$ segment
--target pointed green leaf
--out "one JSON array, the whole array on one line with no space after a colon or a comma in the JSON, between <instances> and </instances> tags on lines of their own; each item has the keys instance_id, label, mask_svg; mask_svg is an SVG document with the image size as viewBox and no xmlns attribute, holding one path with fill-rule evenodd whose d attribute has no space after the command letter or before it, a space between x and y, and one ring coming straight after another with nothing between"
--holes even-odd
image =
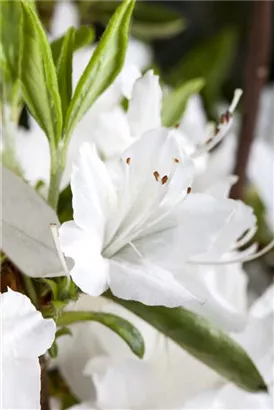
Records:
<instances>
[{"instance_id":1,"label":"pointed green leaf","mask_svg":"<svg viewBox=\"0 0 274 410\"><path fill-rule=\"evenodd\" d=\"M58 81L52 56L46 33L44 31L37 15L26 1L21 0L22 11L21 44L20 59L20 78L23 92L23 96L31 113L51 141L57 143L61 135L62 125L62 115L61 102L58 90Z\"/></svg>"},{"instance_id":2,"label":"pointed green leaf","mask_svg":"<svg viewBox=\"0 0 274 410\"><path fill-rule=\"evenodd\" d=\"M153 4L153 2L138 2L134 11L134 15L132 27L132 34L144 40L152 40L172 37L178 34L184 30L186 26L185 19L177 12L167 7L160 4Z\"/></svg>"},{"instance_id":3,"label":"pointed green leaf","mask_svg":"<svg viewBox=\"0 0 274 410\"><path fill-rule=\"evenodd\" d=\"M188 100L192 95L200 92L205 83L201 77L196 79L190 80L182 84L182 85L168 93L163 99L162 114L162 118L163 124L167 127L171 127L180 121L183 114L187 105Z\"/></svg>"},{"instance_id":4,"label":"pointed green leaf","mask_svg":"<svg viewBox=\"0 0 274 410\"><path fill-rule=\"evenodd\" d=\"M108 291L105 296L128 309L146 321L187 351L196 358L210 367L221 375L245 390L255 392L268 390L262 377L254 364L242 347L226 334L217 328L211 325L206 319L183 308L169 308L158 306L147 306L138 302L122 300L115 297Z\"/></svg>"},{"instance_id":5,"label":"pointed green leaf","mask_svg":"<svg viewBox=\"0 0 274 410\"><path fill-rule=\"evenodd\" d=\"M163 38L168 38L174 36L184 30L186 24L185 20L180 13L170 8L158 3L139 1L137 1L133 14L131 33L135 36L145 40L151 40ZM105 25L109 19L109 18L115 11L121 1L110 1L80 2L80 14L91 21L98 21Z\"/></svg>"},{"instance_id":6,"label":"pointed green leaf","mask_svg":"<svg viewBox=\"0 0 274 410\"><path fill-rule=\"evenodd\" d=\"M60 313L60 315L57 319L57 326L66 326L76 322L83 321L95 321L100 323L109 328L119 335L128 345L134 354L135 353L138 357L142 358L144 354L144 342L142 337L140 333L131 323L124 319L118 316L112 314L100 312L76 311L66 312Z\"/></svg>"},{"instance_id":7,"label":"pointed green leaf","mask_svg":"<svg viewBox=\"0 0 274 410\"><path fill-rule=\"evenodd\" d=\"M67 137L71 134L76 125L91 106L99 95L112 83L120 71L124 62L127 45L130 20L134 5L134 0L125 0L116 11L109 23L96 49L93 54L89 63L81 77L78 83L68 110L66 118L65 130Z\"/></svg>"},{"instance_id":8,"label":"pointed green leaf","mask_svg":"<svg viewBox=\"0 0 274 410\"><path fill-rule=\"evenodd\" d=\"M61 49L56 68L58 81L59 91L61 99L62 111L63 117L64 119L71 99L72 91L72 63L74 44L75 34L75 30L72 26L67 32L64 38Z\"/></svg>"},{"instance_id":9,"label":"pointed green leaf","mask_svg":"<svg viewBox=\"0 0 274 410\"><path fill-rule=\"evenodd\" d=\"M77 29L75 29L75 39L73 47L73 51L75 51L85 46L90 45L93 41L95 37L95 33L93 28L85 26L82 26ZM61 52L61 50L63 42L65 36L63 36L58 38L51 43L51 48L54 62L57 66L58 59Z\"/></svg>"}]
</instances>

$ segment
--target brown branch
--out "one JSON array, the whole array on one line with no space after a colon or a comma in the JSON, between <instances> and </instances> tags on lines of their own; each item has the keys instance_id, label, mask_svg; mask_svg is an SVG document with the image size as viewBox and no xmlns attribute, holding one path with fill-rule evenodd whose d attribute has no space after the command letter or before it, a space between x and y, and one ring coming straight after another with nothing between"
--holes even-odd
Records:
<instances>
[{"instance_id":1,"label":"brown branch","mask_svg":"<svg viewBox=\"0 0 274 410\"><path fill-rule=\"evenodd\" d=\"M40 356L39 360L41 369L41 391L40 398L41 410L50 410L49 403L49 390L47 372L46 359L44 355Z\"/></svg>"},{"instance_id":2,"label":"brown branch","mask_svg":"<svg viewBox=\"0 0 274 410\"><path fill-rule=\"evenodd\" d=\"M246 60L244 84L243 109L243 114L239 141L236 158L236 164L234 172L239 178L239 182L232 188L231 195L234 198L241 198L243 194L246 177L246 169L248 162L249 155L254 136L258 111L260 95L268 76L270 47L271 35L271 12L272 0L258 0L252 3L253 7L249 32L248 47L248 52Z\"/></svg>"}]
</instances>

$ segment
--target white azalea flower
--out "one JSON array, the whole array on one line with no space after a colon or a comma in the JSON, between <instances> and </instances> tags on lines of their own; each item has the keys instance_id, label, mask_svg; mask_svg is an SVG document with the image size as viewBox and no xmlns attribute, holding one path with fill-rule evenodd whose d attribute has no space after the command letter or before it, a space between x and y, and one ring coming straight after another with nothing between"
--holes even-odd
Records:
<instances>
[{"instance_id":1,"label":"white azalea flower","mask_svg":"<svg viewBox=\"0 0 274 410\"><path fill-rule=\"evenodd\" d=\"M179 306L191 301L195 303L196 298L176 277L176 273L183 268L184 263L196 263L197 258L207 253L217 259L230 250L238 238L247 230L253 228L255 219L250 208L239 202L225 199L218 199L206 194L189 194L193 176L192 162L183 154L173 133L159 128L144 135L134 143L116 162L115 167L107 168L97 155L95 148L85 144L81 150L79 165L73 169L71 185L73 196L74 222L64 223L60 230L60 239L62 251L74 259L75 264L71 272L72 279L83 291L94 296L100 295L109 287L116 296L127 299L137 300L149 305ZM242 215L238 223L239 210Z\"/></svg>"},{"instance_id":2,"label":"white azalea flower","mask_svg":"<svg viewBox=\"0 0 274 410\"><path fill-rule=\"evenodd\" d=\"M44 354L48 348L50 348L54 340L56 327L55 322L51 319L44 319L39 311L37 311L28 298L24 295L9 289L7 293L1 294L1 311L2 333L2 383L1 388L3 409L36 409L40 408L40 377L41 371L38 357Z\"/></svg>"},{"instance_id":3,"label":"white azalea flower","mask_svg":"<svg viewBox=\"0 0 274 410\"><path fill-rule=\"evenodd\" d=\"M135 81L141 75L140 71L150 64L152 60L152 53L150 47L135 39L129 40L125 64L123 69L115 81L96 101L77 126L72 136L68 149L66 165L61 183L61 189L65 188L69 183L71 172L72 164L78 154L80 145L85 141L92 141L92 132L96 125L97 117L119 106L121 100L123 96L130 97L132 88ZM2 149L5 151L12 146L13 151L18 164L18 168L22 171L24 178L34 186L40 179L48 187L50 176L50 153L48 141L43 131L33 118L29 115L29 129L18 128L13 124L9 132L4 130ZM50 38L55 39L64 34L70 26L79 26L79 17L76 5L70 2L57 2L55 9L51 26ZM80 49L73 54L73 87L75 88L97 45Z\"/></svg>"}]
</instances>

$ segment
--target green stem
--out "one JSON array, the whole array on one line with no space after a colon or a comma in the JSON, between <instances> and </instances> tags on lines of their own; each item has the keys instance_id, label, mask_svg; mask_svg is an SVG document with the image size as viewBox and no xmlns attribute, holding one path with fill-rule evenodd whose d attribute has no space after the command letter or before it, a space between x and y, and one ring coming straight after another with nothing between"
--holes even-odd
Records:
<instances>
[{"instance_id":1,"label":"green stem","mask_svg":"<svg viewBox=\"0 0 274 410\"><path fill-rule=\"evenodd\" d=\"M36 308L38 308L38 301L37 296L33 282L31 278L25 275L22 275L26 292L28 296Z\"/></svg>"},{"instance_id":2,"label":"green stem","mask_svg":"<svg viewBox=\"0 0 274 410\"><path fill-rule=\"evenodd\" d=\"M51 207L56 211L57 207L59 196L59 192L61 179L63 170L62 163L59 163L59 149L54 146L51 144L50 150L51 152L51 167L50 180L48 196L48 202Z\"/></svg>"}]
</instances>

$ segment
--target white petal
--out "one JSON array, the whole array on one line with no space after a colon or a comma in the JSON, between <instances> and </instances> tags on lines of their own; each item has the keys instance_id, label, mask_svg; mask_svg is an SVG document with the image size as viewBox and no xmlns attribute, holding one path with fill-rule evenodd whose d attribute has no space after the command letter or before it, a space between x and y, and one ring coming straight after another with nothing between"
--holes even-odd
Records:
<instances>
[{"instance_id":1,"label":"white petal","mask_svg":"<svg viewBox=\"0 0 274 410\"><path fill-rule=\"evenodd\" d=\"M132 96L132 92L135 81L141 77L141 73L137 66L136 66L132 64L126 64L118 77L117 81L120 83L121 89L122 94L129 100Z\"/></svg>"},{"instance_id":2,"label":"white petal","mask_svg":"<svg viewBox=\"0 0 274 410\"><path fill-rule=\"evenodd\" d=\"M61 1L63 0L57 2L54 8L53 17L51 23L51 34L54 39L58 37L63 35L71 26L75 27L79 27L79 18L78 11L76 5L70 1Z\"/></svg>"},{"instance_id":3,"label":"white petal","mask_svg":"<svg viewBox=\"0 0 274 410\"><path fill-rule=\"evenodd\" d=\"M149 363L130 358L124 360L118 361L105 357L99 357L87 364L85 372L91 374L95 383L97 392L97 403L100 408L118 409L149 408L155 399L157 392L154 386L154 378L157 377Z\"/></svg>"},{"instance_id":4,"label":"white petal","mask_svg":"<svg viewBox=\"0 0 274 410\"><path fill-rule=\"evenodd\" d=\"M205 143L206 137L207 128L206 126L207 122L201 98L199 95L193 95L189 100L185 111L182 119L180 123L179 130L183 132L189 139L191 143L195 143L196 145Z\"/></svg>"},{"instance_id":5,"label":"white petal","mask_svg":"<svg viewBox=\"0 0 274 410\"><path fill-rule=\"evenodd\" d=\"M85 143L81 146L78 166L75 165L72 172L71 185L73 196L73 207L75 223L80 227L91 232L95 232L101 240L104 234L105 219L113 202L115 202L116 198L113 186L104 163L99 158L94 145Z\"/></svg>"},{"instance_id":6,"label":"white petal","mask_svg":"<svg viewBox=\"0 0 274 410\"><path fill-rule=\"evenodd\" d=\"M230 190L232 186L232 185L236 183L238 179L238 177L233 175L228 176L220 179L215 183L209 187L206 191L207 194L211 195L216 198L222 199L223 198L227 198L229 195Z\"/></svg>"},{"instance_id":7,"label":"white petal","mask_svg":"<svg viewBox=\"0 0 274 410\"><path fill-rule=\"evenodd\" d=\"M132 37L130 37L128 43L128 47L126 55L126 65L132 64L139 68L141 70L145 69L146 68L153 63L153 51L151 46L145 43L144 42Z\"/></svg>"},{"instance_id":8,"label":"white petal","mask_svg":"<svg viewBox=\"0 0 274 410\"><path fill-rule=\"evenodd\" d=\"M10 410L21 409L36 410L40 409L40 374L41 372L38 358L32 359L22 359L4 358L2 364L2 382L1 391L3 395L1 403L4 409L12 409ZM29 348L32 349L31 345Z\"/></svg>"},{"instance_id":9,"label":"white petal","mask_svg":"<svg viewBox=\"0 0 274 410\"><path fill-rule=\"evenodd\" d=\"M150 70L141 78L137 80L134 86L132 94L132 98L130 101L128 111L128 118L132 136L137 138L147 131L161 126L161 112L162 92L159 83L159 77L154 75L152 71Z\"/></svg>"},{"instance_id":10,"label":"white petal","mask_svg":"<svg viewBox=\"0 0 274 410\"><path fill-rule=\"evenodd\" d=\"M2 340L3 344L3 354L17 358L36 358L45 353L48 348L50 348L54 340L56 327L55 322L51 319L44 319L41 314L32 304L28 297L24 295L9 289L9 291L1 295L2 309L2 314L3 336Z\"/></svg>"},{"instance_id":11,"label":"white petal","mask_svg":"<svg viewBox=\"0 0 274 410\"><path fill-rule=\"evenodd\" d=\"M115 157L120 156L125 149L131 144L132 140L130 136L130 132L127 120L126 115L123 110L119 107L115 107L115 109L102 114L98 115L97 119L93 122L92 138L96 145L101 157L105 160Z\"/></svg>"},{"instance_id":12,"label":"white petal","mask_svg":"<svg viewBox=\"0 0 274 410\"><path fill-rule=\"evenodd\" d=\"M144 258L155 264L169 270L180 271L183 264L190 258L208 251L214 245L223 229L224 225L228 223L234 210L229 200L218 200L208 195L202 194L190 194L177 209L158 225L159 231L146 236L135 241L134 244Z\"/></svg>"},{"instance_id":13,"label":"white petal","mask_svg":"<svg viewBox=\"0 0 274 410\"><path fill-rule=\"evenodd\" d=\"M138 301L150 306L159 305L170 307L174 307L184 305L191 300L193 300L193 296L182 286L174 279L171 273L160 268L147 263L140 263L139 265L135 265L121 261L111 260L109 275L109 286L114 295L123 299Z\"/></svg>"},{"instance_id":14,"label":"white petal","mask_svg":"<svg viewBox=\"0 0 274 410\"><path fill-rule=\"evenodd\" d=\"M80 287L82 291L93 296L97 296L103 293L108 288L107 280L108 270L109 268L108 261L102 257L101 253L102 247L101 239L94 233L85 231L80 228L72 221L63 224L59 230L60 240L60 245L62 250L66 256L71 257L74 261L74 266L70 272L71 275L75 283Z\"/></svg>"}]
</instances>

